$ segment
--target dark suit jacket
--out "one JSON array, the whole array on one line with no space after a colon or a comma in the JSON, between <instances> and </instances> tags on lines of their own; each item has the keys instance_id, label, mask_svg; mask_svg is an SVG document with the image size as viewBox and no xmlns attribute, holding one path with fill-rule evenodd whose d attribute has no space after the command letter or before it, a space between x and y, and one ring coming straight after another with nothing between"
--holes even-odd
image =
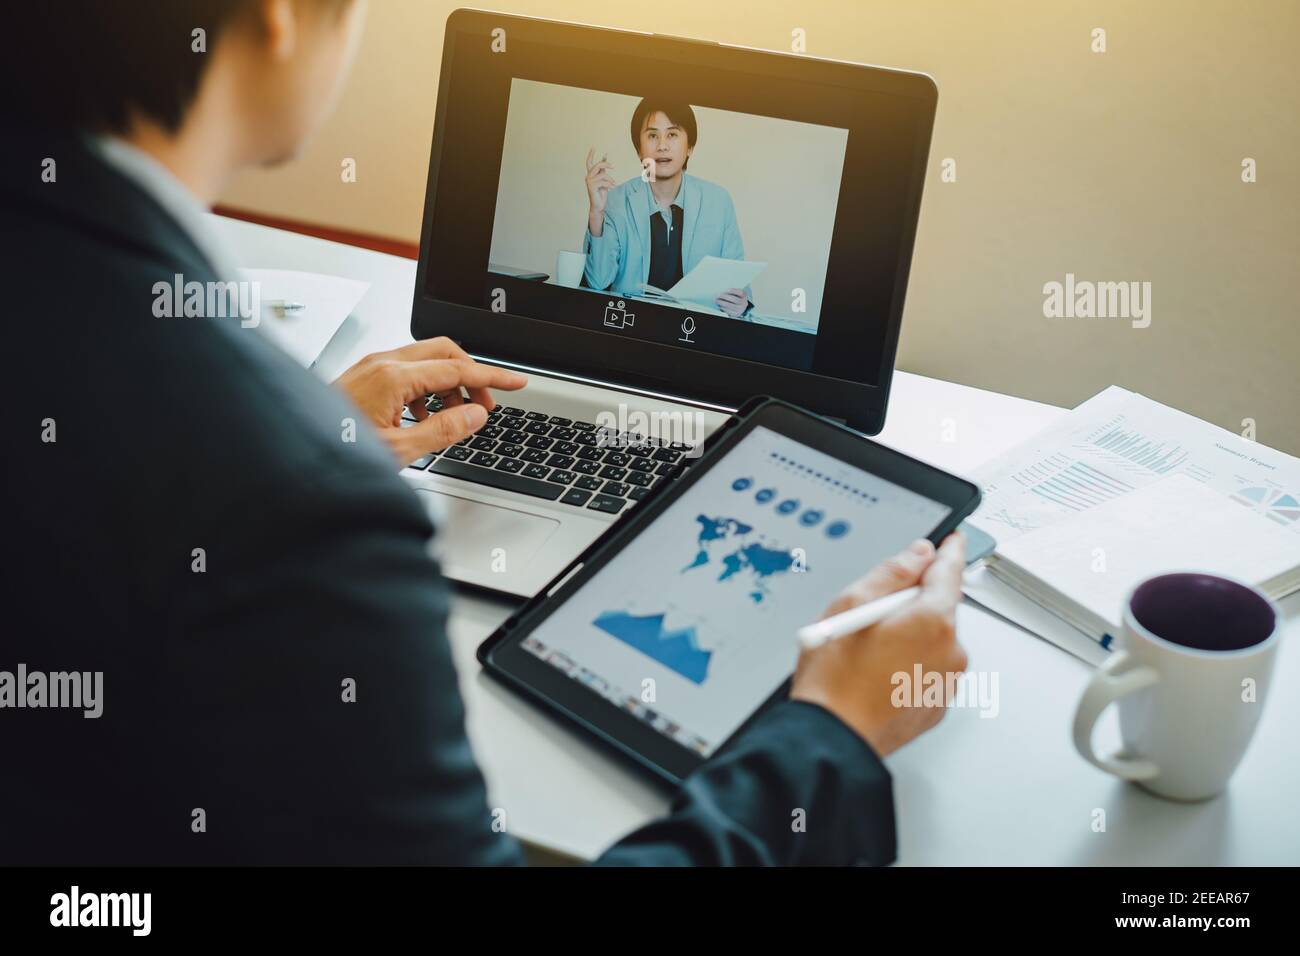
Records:
<instances>
[{"instance_id":1,"label":"dark suit jacket","mask_svg":"<svg viewBox=\"0 0 1300 956\"><path fill-rule=\"evenodd\" d=\"M7 125L0 190L5 303L6 549L0 671L103 671L103 717L85 720L80 711L0 709L0 863L517 863L522 854L510 834L495 832L482 778L464 733L464 713L446 637L448 590L426 550L433 528L379 441L344 395L314 378L235 319L155 317L155 282L214 279L211 267L173 219L136 185L102 163L80 140ZM867 745L831 714L810 704L784 703L680 788L669 816L628 836L602 856L608 864L888 863L895 855L890 777ZM57 160L55 183L40 178L46 156ZM342 441L345 419L358 420L358 440ZM356 703L342 701L346 679L355 681ZM42 441L52 419L55 441Z\"/></svg>"}]
</instances>

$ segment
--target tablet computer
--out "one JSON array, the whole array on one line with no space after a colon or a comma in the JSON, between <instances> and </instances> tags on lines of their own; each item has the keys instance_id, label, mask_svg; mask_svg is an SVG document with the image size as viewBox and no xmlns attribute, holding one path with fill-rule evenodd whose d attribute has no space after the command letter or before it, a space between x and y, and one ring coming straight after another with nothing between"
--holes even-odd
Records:
<instances>
[{"instance_id":1,"label":"tablet computer","mask_svg":"<svg viewBox=\"0 0 1300 956\"><path fill-rule=\"evenodd\" d=\"M713 436L704 452L675 482L662 482L638 509L617 524L483 643L477 655L488 673L672 784L723 749L766 707L785 697L798 655L796 629L818 618L841 589L921 536L938 543L978 506L978 486L864 438L853 430L776 399L754 399Z\"/></svg>"}]
</instances>

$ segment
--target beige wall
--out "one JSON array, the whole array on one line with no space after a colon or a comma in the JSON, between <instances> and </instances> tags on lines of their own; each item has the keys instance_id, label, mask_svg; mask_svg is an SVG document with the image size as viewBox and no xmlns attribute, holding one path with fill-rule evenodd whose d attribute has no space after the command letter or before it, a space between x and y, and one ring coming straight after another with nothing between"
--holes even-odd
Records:
<instances>
[{"instance_id":1,"label":"beige wall","mask_svg":"<svg viewBox=\"0 0 1300 956\"><path fill-rule=\"evenodd\" d=\"M926 70L940 87L939 110L898 362L901 368L1062 405L1072 405L1115 382L1240 432L1243 418L1256 420L1258 440L1300 455L1300 311L1297 307L1300 242L1300 61L1293 48L1300 31L1300 4L1292 0L1153 0L1075 3L1064 0L841 0L801 3L760 0L661 0L655 4L551 0L511 0L510 11L788 50L793 28L805 29L809 54ZM454 4L425 0L372 0L366 38L338 112L297 161L274 171L247 174L223 198L231 205L415 241L419 234L444 20ZM1084 280L1152 282L1152 323L1142 330L1123 320L1044 318L1043 286L1069 272ZM358 182L340 184L341 158L357 159ZM1258 161L1258 183L1241 182L1242 158ZM1090 52L1091 29L1107 30L1107 53ZM941 182L940 161L955 158L957 182Z\"/></svg>"}]
</instances>

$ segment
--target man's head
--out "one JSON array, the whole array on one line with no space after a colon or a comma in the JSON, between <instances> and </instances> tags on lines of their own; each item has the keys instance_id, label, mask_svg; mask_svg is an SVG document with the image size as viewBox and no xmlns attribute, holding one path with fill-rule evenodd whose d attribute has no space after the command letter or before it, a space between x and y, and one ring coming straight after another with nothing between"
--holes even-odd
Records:
<instances>
[{"instance_id":1,"label":"man's head","mask_svg":"<svg viewBox=\"0 0 1300 956\"><path fill-rule=\"evenodd\" d=\"M645 97L633 113L630 127L632 142L641 160L652 159L655 163L655 175L657 179L671 178L686 168L697 140L696 116L688 103Z\"/></svg>"},{"instance_id":2,"label":"man's head","mask_svg":"<svg viewBox=\"0 0 1300 956\"><path fill-rule=\"evenodd\" d=\"M142 131L171 139L197 125L207 126L208 148L221 150L234 166L272 163L290 157L331 108L359 38L365 0L139 0L85 3L68 0L23 1L6 10L6 43L0 71L25 118L47 127L133 136Z\"/></svg>"}]
</instances>

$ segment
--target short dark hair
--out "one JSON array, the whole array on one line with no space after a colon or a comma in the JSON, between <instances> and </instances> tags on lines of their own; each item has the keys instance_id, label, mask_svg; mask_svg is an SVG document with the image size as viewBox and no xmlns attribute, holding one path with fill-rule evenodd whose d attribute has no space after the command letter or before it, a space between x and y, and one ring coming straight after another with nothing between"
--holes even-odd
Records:
<instances>
[{"instance_id":1,"label":"short dark hair","mask_svg":"<svg viewBox=\"0 0 1300 956\"><path fill-rule=\"evenodd\" d=\"M688 147L695 147L698 133L696 118L692 107L686 102L658 98L652 96L643 98L632 115L630 129L632 143L639 156L640 150L640 135L649 117L658 112L663 112L673 124L684 130L687 136Z\"/></svg>"},{"instance_id":2,"label":"short dark hair","mask_svg":"<svg viewBox=\"0 0 1300 956\"><path fill-rule=\"evenodd\" d=\"M53 129L82 129L99 132L124 132L135 114L148 118L169 131L176 132L197 93L204 70L221 35L252 10L256 0L131 0L122 3L99 0L20 0L5 10L4 42L0 46L0 74L9 102L4 108L30 123ZM194 51L198 29L202 29L204 52ZM336 7L352 0L327 0Z\"/></svg>"}]
</instances>

